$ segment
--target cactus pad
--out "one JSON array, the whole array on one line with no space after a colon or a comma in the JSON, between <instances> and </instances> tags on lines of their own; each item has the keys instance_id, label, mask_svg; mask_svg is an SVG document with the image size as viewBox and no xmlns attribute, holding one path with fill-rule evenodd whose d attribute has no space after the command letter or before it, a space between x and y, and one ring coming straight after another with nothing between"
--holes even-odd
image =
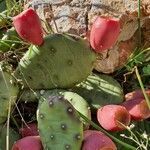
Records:
<instances>
[{"instance_id":1,"label":"cactus pad","mask_svg":"<svg viewBox=\"0 0 150 150\"><path fill-rule=\"evenodd\" d=\"M71 36L63 34L52 34L54 35L49 35L44 38L44 44L41 46L31 46L25 55L22 59L19 64L19 66L16 71L16 77L22 79L24 84L25 88L29 87L33 89L45 89L62 88L66 88L71 87L76 84L87 78L87 76L92 73L91 72L93 68L93 63L95 60L95 53L91 51L85 42L80 38L72 38Z\"/></svg>"},{"instance_id":2,"label":"cactus pad","mask_svg":"<svg viewBox=\"0 0 150 150\"><path fill-rule=\"evenodd\" d=\"M107 104L117 104L122 102L123 100L123 91L120 85L116 80L111 77L107 75L99 75L93 74L95 75L90 75L87 79L72 89L70 90L77 93L83 97L83 98L87 100L90 105L95 108L99 108Z\"/></svg>"},{"instance_id":3,"label":"cactus pad","mask_svg":"<svg viewBox=\"0 0 150 150\"><path fill-rule=\"evenodd\" d=\"M53 90L37 90L33 92L34 91L28 90L24 90L21 94L21 99L19 100L26 102L38 102L41 96L44 96L42 97L47 98L49 96L59 96L63 95L65 99L69 101L75 109L81 113L89 119L91 119L91 113L90 108L86 100L85 100L80 96L77 94L73 92L68 91L61 89L55 89ZM85 122L81 117L81 121L83 121L84 127L84 129L87 129L89 127L89 123Z\"/></svg>"},{"instance_id":4,"label":"cactus pad","mask_svg":"<svg viewBox=\"0 0 150 150\"><path fill-rule=\"evenodd\" d=\"M83 125L79 119L78 113L76 111L72 106L67 100L65 100L63 96L48 96L47 98L43 98L43 97L40 99L39 108L37 112L37 116L39 132L44 148L44 149L51 150L70 150L68 149L75 150L80 150L82 142L83 134Z\"/></svg>"},{"instance_id":5,"label":"cactus pad","mask_svg":"<svg viewBox=\"0 0 150 150\"><path fill-rule=\"evenodd\" d=\"M90 108L86 100L79 95L73 92L65 91L67 92L62 92L62 94L64 97L66 99L72 104L74 108L85 116L90 120L91 118L91 113ZM89 125L89 123L85 121L85 120L81 118L81 122L82 121L84 125L84 129L88 129Z\"/></svg>"}]
</instances>

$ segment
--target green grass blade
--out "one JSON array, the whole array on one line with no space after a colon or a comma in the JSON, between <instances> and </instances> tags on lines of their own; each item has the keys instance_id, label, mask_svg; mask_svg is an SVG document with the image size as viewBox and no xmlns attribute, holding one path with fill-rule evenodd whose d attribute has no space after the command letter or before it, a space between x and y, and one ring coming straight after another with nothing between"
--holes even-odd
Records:
<instances>
[{"instance_id":1,"label":"green grass blade","mask_svg":"<svg viewBox=\"0 0 150 150\"><path fill-rule=\"evenodd\" d=\"M145 91L144 86L141 79L139 72L137 67L135 65L135 72L138 80L141 88L146 101L149 108L150 110L150 101L148 96Z\"/></svg>"}]
</instances>

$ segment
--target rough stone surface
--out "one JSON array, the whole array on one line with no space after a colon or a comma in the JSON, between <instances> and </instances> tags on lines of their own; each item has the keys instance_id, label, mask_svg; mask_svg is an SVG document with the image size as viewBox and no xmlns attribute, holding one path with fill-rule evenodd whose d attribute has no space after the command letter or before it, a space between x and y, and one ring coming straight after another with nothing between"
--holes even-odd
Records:
<instances>
[{"instance_id":1,"label":"rough stone surface","mask_svg":"<svg viewBox=\"0 0 150 150\"><path fill-rule=\"evenodd\" d=\"M138 1L136 0L78 0L28 0L31 1L27 3L26 7L32 6L37 12L42 20L48 22L54 32L67 32L85 37L90 30L92 24L95 19L97 15L107 16L111 16L116 17L120 19L121 29L121 33L115 46L110 49L106 52L99 54L97 61L95 65L95 69L101 72L106 73L113 73L116 69L122 67L126 61L128 57L137 46L138 36L137 31L138 33L137 11L138 13ZM142 37L142 41L146 48L150 46L150 0L142 0L141 5L141 15ZM48 31L45 27L45 32L49 32Z\"/></svg>"}]
</instances>

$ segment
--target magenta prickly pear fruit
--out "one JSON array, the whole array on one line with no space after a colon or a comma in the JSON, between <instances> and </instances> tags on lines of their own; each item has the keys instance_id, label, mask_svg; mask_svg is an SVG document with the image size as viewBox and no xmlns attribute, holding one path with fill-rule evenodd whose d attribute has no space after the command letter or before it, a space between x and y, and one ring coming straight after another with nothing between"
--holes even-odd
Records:
<instances>
[{"instance_id":1,"label":"magenta prickly pear fruit","mask_svg":"<svg viewBox=\"0 0 150 150\"><path fill-rule=\"evenodd\" d=\"M117 148L113 141L107 136L101 132L100 131L92 130L88 130L84 131L84 138L83 143L82 150L117 150Z\"/></svg>"},{"instance_id":2,"label":"magenta prickly pear fruit","mask_svg":"<svg viewBox=\"0 0 150 150\"><path fill-rule=\"evenodd\" d=\"M139 99L135 98L137 99L131 99L127 101L126 101L122 104L129 112L133 120L141 120L146 119L150 117L150 110L147 104L147 103L144 98L137 98Z\"/></svg>"},{"instance_id":3,"label":"magenta prickly pear fruit","mask_svg":"<svg viewBox=\"0 0 150 150\"><path fill-rule=\"evenodd\" d=\"M41 45L43 42L43 36L41 23L39 18L35 11L31 8L30 8L26 10L25 10L21 13L18 15L14 17L13 18L13 24L17 32L21 38L33 44L37 45Z\"/></svg>"},{"instance_id":4,"label":"magenta prickly pear fruit","mask_svg":"<svg viewBox=\"0 0 150 150\"><path fill-rule=\"evenodd\" d=\"M38 127L40 136L43 144L44 149L53 150L80 150L82 142L83 136L83 125L79 118L80 118L77 112L71 104L66 100L65 100L63 96L50 96L50 95L46 97L43 95L40 100L38 109L37 114Z\"/></svg>"},{"instance_id":5,"label":"magenta prickly pear fruit","mask_svg":"<svg viewBox=\"0 0 150 150\"><path fill-rule=\"evenodd\" d=\"M19 129L19 132L22 137L31 136L35 136L39 135L37 125L36 123L29 123L31 124L27 124L27 126L25 126Z\"/></svg>"},{"instance_id":6,"label":"magenta prickly pear fruit","mask_svg":"<svg viewBox=\"0 0 150 150\"><path fill-rule=\"evenodd\" d=\"M97 52L98 52L98 53L108 49L112 47L115 43L116 42L120 32L120 25L119 20L113 18L107 17L102 17L98 16L92 26L90 36L90 43L93 49Z\"/></svg>"},{"instance_id":7,"label":"magenta prickly pear fruit","mask_svg":"<svg viewBox=\"0 0 150 150\"><path fill-rule=\"evenodd\" d=\"M41 141L39 136L29 136L25 137L17 141L13 146L11 150L43 150Z\"/></svg>"},{"instance_id":8,"label":"magenta prickly pear fruit","mask_svg":"<svg viewBox=\"0 0 150 150\"><path fill-rule=\"evenodd\" d=\"M97 115L97 119L101 126L105 129L109 131L117 131L124 130L126 125L127 127L130 123L130 115L129 113L124 106L116 105L105 105L105 106L99 109L98 108Z\"/></svg>"}]
</instances>

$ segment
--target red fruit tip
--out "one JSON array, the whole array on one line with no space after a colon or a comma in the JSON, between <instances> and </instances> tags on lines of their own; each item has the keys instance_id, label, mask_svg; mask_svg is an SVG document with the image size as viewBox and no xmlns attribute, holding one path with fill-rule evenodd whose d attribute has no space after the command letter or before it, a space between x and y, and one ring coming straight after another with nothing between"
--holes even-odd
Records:
<instances>
[{"instance_id":1,"label":"red fruit tip","mask_svg":"<svg viewBox=\"0 0 150 150\"><path fill-rule=\"evenodd\" d=\"M17 16L13 17L13 24L19 36L24 40L33 44L38 45L42 45L43 43L43 33L41 24L40 19L36 12L36 10L35 12L32 8L28 8L30 9L25 10L19 14Z\"/></svg>"},{"instance_id":2,"label":"red fruit tip","mask_svg":"<svg viewBox=\"0 0 150 150\"><path fill-rule=\"evenodd\" d=\"M120 32L120 24L118 19L109 17L100 17L98 16L94 22L91 29L90 38L90 42L91 46L94 50L95 51L98 53L106 50L111 48L116 42Z\"/></svg>"}]
</instances>

